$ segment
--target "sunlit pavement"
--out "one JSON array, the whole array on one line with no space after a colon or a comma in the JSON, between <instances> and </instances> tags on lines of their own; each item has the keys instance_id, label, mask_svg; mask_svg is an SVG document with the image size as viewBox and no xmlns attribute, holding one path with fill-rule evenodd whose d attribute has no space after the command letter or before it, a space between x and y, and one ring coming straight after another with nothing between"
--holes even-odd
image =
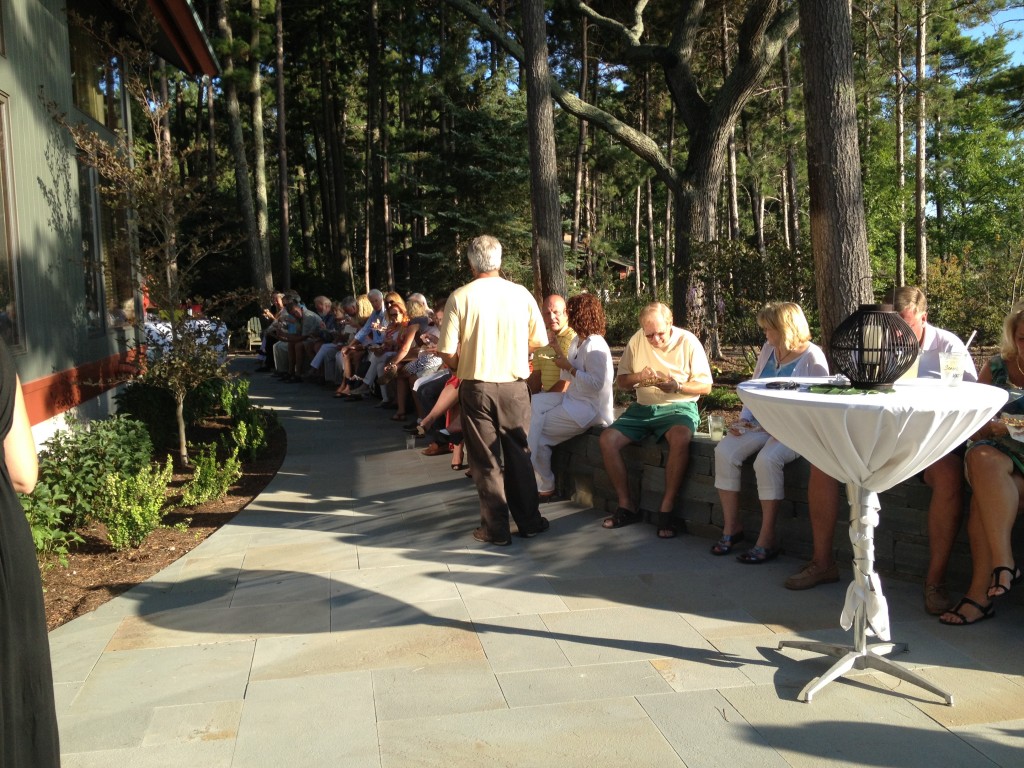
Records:
<instances>
[{"instance_id":1,"label":"sunlit pavement","mask_svg":"<svg viewBox=\"0 0 1024 768\"><path fill-rule=\"evenodd\" d=\"M50 634L65 766L345 766L517 766L729 766L1019 766L1024 764L1024 656L1020 653L1024 611L1018 594L997 607L998 618L965 628L947 628L923 612L919 584L885 580L895 638L911 648L897 658L955 696L953 708L922 689L880 673L860 672L826 687L808 704L796 700L801 687L828 668L834 659L778 647L780 639L850 640L838 625L846 583L790 593L781 584L800 564L789 557L755 567L708 555L710 540L686 536L660 542L647 524L604 531L599 512L566 502L543 506L552 528L541 536L496 549L471 539L479 514L472 481L450 469L447 456L427 457L405 448L405 434L373 400L352 404L331 398L328 388L280 383L266 374L252 374L252 393L258 404L277 409L288 436L288 455L278 476L248 508L199 547L144 584ZM247 373L256 363L243 357L233 369Z\"/></svg>"}]
</instances>

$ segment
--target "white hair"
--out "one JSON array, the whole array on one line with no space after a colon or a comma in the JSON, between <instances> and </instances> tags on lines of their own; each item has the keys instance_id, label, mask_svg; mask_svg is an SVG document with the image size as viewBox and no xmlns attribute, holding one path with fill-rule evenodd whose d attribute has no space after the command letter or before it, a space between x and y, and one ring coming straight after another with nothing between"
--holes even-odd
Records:
<instances>
[{"instance_id":1,"label":"white hair","mask_svg":"<svg viewBox=\"0 0 1024 768\"><path fill-rule=\"evenodd\" d=\"M502 255L502 245L497 239L489 235L482 235L470 241L467 250L467 255L470 266L475 273L484 273L497 271L501 267Z\"/></svg>"}]
</instances>

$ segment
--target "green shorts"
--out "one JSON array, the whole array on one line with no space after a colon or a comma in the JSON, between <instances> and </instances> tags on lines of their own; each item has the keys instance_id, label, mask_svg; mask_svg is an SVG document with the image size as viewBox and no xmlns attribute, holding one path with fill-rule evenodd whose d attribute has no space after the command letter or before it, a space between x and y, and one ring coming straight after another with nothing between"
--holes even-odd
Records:
<instances>
[{"instance_id":1,"label":"green shorts","mask_svg":"<svg viewBox=\"0 0 1024 768\"><path fill-rule=\"evenodd\" d=\"M620 432L634 442L640 442L649 435L654 435L659 442L671 427L682 425L688 427L692 435L696 433L699 421L698 411L696 402L678 402L658 405L645 405L633 404L609 427Z\"/></svg>"}]
</instances>

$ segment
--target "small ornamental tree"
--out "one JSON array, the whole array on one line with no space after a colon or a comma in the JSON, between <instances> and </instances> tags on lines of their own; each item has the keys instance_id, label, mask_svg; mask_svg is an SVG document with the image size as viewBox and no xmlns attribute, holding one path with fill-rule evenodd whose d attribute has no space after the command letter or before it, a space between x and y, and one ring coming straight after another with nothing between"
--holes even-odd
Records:
<instances>
[{"instance_id":1,"label":"small ornamental tree","mask_svg":"<svg viewBox=\"0 0 1024 768\"><path fill-rule=\"evenodd\" d=\"M209 254L223 251L229 243L220 233L223 217L214 214L211 189L204 177L183 172L199 149L192 136L172 141L169 116L172 104L168 96L168 77L179 76L152 53L157 30L155 20L143 4L114 0L120 11L131 19L135 37L125 37L110 26L69 12L70 22L79 26L104 52L115 76L110 77L127 93L135 134L122 130L101 134L85 123L73 123L51 102L47 102L54 119L69 133L83 163L98 170L101 193L111 206L122 206L128 213L126 226L115 232L112 247L121 251L132 264L137 289L146 293L150 302L164 311L171 328L167 338L149 348L148 357L140 356L137 376L150 384L170 391L176 399L180 464L189 464L183 406L187 394L211 379L227 375L214 347L207 344L180 308L190 294L198 263ZM137 317L137 339L145 339L141 331L144 318Z\"/></svg>"}]
</instances>

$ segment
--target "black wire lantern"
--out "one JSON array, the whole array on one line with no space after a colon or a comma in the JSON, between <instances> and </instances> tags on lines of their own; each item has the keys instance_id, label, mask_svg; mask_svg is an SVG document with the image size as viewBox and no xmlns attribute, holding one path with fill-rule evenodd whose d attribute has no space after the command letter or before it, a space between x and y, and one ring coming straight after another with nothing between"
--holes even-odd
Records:
<instances>
[{"instance_id":1,"label":"black wire lantern","mask_svg":"<svg viewBox=\"0 0 1024 768\"><path fill-rule=\"evenodd\" d=\"M870 389L888 388L912 367L919 354L919 343L911 327L889 304L862 304L857 311L844 320L835 331L831 341L832 358L836 368L848 378L854 387Z\"/></svg>"}]
</instances>

